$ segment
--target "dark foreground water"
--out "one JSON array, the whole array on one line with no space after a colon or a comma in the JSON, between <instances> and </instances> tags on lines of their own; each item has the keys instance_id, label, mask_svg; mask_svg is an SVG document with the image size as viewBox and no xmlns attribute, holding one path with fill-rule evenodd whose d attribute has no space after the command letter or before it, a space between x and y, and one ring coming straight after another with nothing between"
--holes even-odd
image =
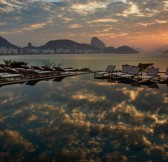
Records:
<instances>
[{"instance_id":1,"label":"dark foreground water","mask_svg":"<svg viewBox=\"0 0 168 162\"><path fill-rule=\"evenodd\" d=\"M146 162L164 162L168 162L168 88L166 84L162 84L142 85L140 86L104 80L97 80L93 78L93 74L71 77L58 80L52 80L42 81L35 83L19 84L0 87L0 162L91 162ZM108 62L98 61L92 60L96 70L100 67L100 62L104 65ZM159 61L160 65L164 70L167 65L165 61ZM119 60L118 65L123 61Z\"/></svg>"}]
</instances>

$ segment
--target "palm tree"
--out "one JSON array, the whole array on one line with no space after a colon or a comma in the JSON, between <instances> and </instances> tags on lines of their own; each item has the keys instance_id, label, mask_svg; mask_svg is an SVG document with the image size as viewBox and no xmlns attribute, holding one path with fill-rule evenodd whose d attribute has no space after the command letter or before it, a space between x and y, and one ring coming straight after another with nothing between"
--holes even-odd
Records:
<instances>
[{"instance_id":1,"label":"palm tree","mask_svg":"<svg viewBox=\"0 0 168 162\"><path fill-rule=\"evenodd\" d=\"M10 67L12 62L12 60L3 60L5 64L6 67Z\"/></svg>"}]
</instances>

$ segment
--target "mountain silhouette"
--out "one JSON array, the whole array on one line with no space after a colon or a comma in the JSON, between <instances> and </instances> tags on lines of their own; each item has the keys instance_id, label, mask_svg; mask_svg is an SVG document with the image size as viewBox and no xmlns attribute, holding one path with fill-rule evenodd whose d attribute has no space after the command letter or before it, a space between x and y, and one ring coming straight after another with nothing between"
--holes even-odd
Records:
<instances>
[{"instance_id":1,"label":"mountain silhouette","mask_svg":"<svg viewBox=\"0 0 168 162\"><path fill-rule=\"evenodd\" d=\"M116 49L113 47L106 47L103 49L103 53L116 53Z\"/></svg>"},{"instance_id":2,"label":"mountain silhouette","mask_svg":"<svg viewBox=\"0 0 168 162\"><path fill-rule=\"evenodd\" d=\"M30 45L32 46L22 48L25 49L39 49L39 51L45 49L54 49L52 50L63 49L64 51L65 53L84 53L82 51L88 52L88 51L92 53L103 53L128 54L135 54L139 53L138 51L128 46L122 46L117 48L111 47L106 47L106 45L99 39L95 37L94 36L91 40L91 44L83 43L78 43L74 41L65 39L61 40L53 40L49 41L45 44L41 46L37 47ZM12 44L1 36L0 37L0 47L13 48L17 49L21 47L15 46L17 45ZM65 51L66 50L67 50L66 52Z\"/></svg>"},{"instance_id":3,"label":"mountain silhouette","mask_svg":"<svg viewBox=\"0 0 168 162\"><path fill-rule=\"evenodd\" d=\"M52 49L58 49L60 48L74 50L76 49L81 50L89 49L94 50L98 50L98 48L91 45L85 43L83 44L75 42L74 41L65 39L66 40L53 40L48 42L44 45L37 48L44 49L49 49L47 48Z\"/></svg>"},{"instance_id":4,"label":"mountain silhouette","mask_svg":"<svg viewBox=\"0 0 168 162\"><path fill-rule=\"evenodd\" d=\"M165 53L168 54L168 49L164 51L161 53Z\"/></svg>"},{"instance_id":5,"label":"mountain silhouette","mask_svg":"<svg viewBox=\"0 0 168 162\"><path fill-rule=\"evenodd\" d=\"M105 48L106 47L104 42L97 38L98 37L93 37L91 40L91 41L90 45L100 48Z\"/></svg>"},{"instance_id":6,"label":"mountain silhouette","mask_svg":"<svg viewBox=\"0 0 168 162\"><path fill-rule=\"evenodd\" d=\"M116 53L121 54L133 54L136 53L134 54L138 53L139 53L139 52L128 46L120 46L122 47L118 47L116 50Z\"/></svg>"},{"instance_id":7,"label":"mountain silhouette","mask_svg":"<svg viewBox=\"0 0 168 162\"><path fill-rule=\"evenodd\" d=\"M16 48L20 48L17 46L12 44L5 39L1 36L0 37L0 47L13 48L18 49Z\"/></svg>"}]
</instances>

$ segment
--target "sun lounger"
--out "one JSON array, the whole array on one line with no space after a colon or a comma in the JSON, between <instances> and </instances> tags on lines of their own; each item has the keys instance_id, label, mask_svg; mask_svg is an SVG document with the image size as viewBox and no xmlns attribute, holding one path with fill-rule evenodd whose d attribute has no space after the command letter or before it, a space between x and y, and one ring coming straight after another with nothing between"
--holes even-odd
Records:
<instances>
[{"instance_id":1,"label":"sun lounger","mask_svg":"<svg viewBox=\"0 0 168 162\"><path fill-rule=\"evenodd\" d=\"M68 73L76 71L72 68L64 68L64 69L58 66L51 67L47 66L40 66L42 67L36 66L30 66L34 69L36 70L40 70L43 71L41 70L46 71L51 71L57 74L64 73L68 72Z\"/></svg>"},{"instance_id":2,"label":"sun lounger","mask_svg":"<svg viewBox=\"0 0 168 162\"><path fill-rule=\"evenodd\" d=\"M151 79L156 78L159 70L159 68L158 68L150 67L152 68L148 68L147 73L144 75L143 75L139 78L141 81L144 80L150 81Z\"/></svg>"},{"instance_id":3,"label":"sun lounger","mask_svg":"<svg viewBox=\"0 0 168 162\"><path fill-rule=\"evenodd\" d=\"M51 67L47 66L42 66L43 69L47 71L53 71L55 70Z\"/></svg>"},{"instance_id":4,"label":"sun lounger","mask_svg":"<svg viewBox=\"0 0 168 162\"><path fill-rule=\"evenodd\" d=\"M165 73L159 76L159 81L163 81L168 80L168 68L167 68Z\"/></svg>"},{"instance_id":5,"label":"sun lounger","mask_svg":"<svg viewBox=\"0 0 168 162\"><path fill-rule=\"evenodd\" d=\"M5 78L11 79L9 78L14 78L15 81L15 78L20 78L22 81L22 75L21 74L17 74L5 73L0 73L0 78L3 79L7 79Z\"/></svg>"},{"instance_id":6,"label":"sun lounger","mask_svg":"<svg viewBox=\"0 0 168 162\"><path fill-rule=\"evenodd\" d=\"M76 74L76 70L71 67L67 68L64 68L64 72L69 72L67 73L75 72Z\"/></svg>"},{"instance_id":7,"label":"sun lounger","mask_svg":"<svg viewBox=\"0 0 168 162\"><path fill-rule=\"evenodd\" d=\"M123 75L129 74L127 73L131 70L132 66L128 65L124 65L123 64L122 69L121 71L117 71L117 72L111 74L115 77L118 78L119 78Z\"/></svg>"},{"instance_id":8,"label":"sun lounger","mask_svg":"<svg viewBox=\"0 0 168 162\"><path fill-rule=\"evenodd\" d=\"M112 76L110 75L113 73L116 66L114 65L108 65L105 71L99 71L94 73L94 78L99 78Z\"/></svg>"},{"instance_id":9,"label":"sun lounger","mask_svg":"<svg viewBox=\"0 0 168 162\"><path fill-rule=\"evenodd\" d=\"M3 68L1 67L0 67L0 72L2 73L7 71Z\"/></svg>"},{"instance_id":10,"label":"sun lounger","mask_svg":"<svg viewBox=\"0 0 168 162\"><path fill-rule=\"evenodd\" d=\"M6 67L3 69L7 70L5 71L13 74L19 74L19 70L18 72L15 68Z\"/></svg>"},{"instance_id":11,"label":"sun lounger","mask_svg":"<svg viewBox=\"0 0 168 162\"><path fill-rule=\"evenodd\" d=\"M41 77L45 75L45 76L52 75L53 75L53 72L51 71L45 71L30 69L26 69L27 74L32 76L31 77L31 79L34 75L35 76Z\"/></svg>"},{"instance_id":12,"label":"sun lounger","mask_svg":"<svg viewBox=\"0 0 168 162\"><path fill-rule=\"evenodd\" d=\"M31 66L32 69L44 71L45 69L39 66Z\"/></svg>"},{"instance_id":13,"label":"sun lounger","mask_svg":"<svg viewBox=\"0 0 168 162\"><path fill-rule=\"evenodd\" d=\"M123 74L119 76L122 78L135 78L133 77L138 76L140 69L140 67L136 67L132 66L128 72L126 73L128 74Z\"/></svg>"},{"instance_id":14,"label":"sun lounger","mask_svg":"<svg viewBox=\"0 0 168 162\"><path fill-rule=\"evenodd\" d=\"M76 72L75 69L71 68L73 67L67 68L62 68L58 66L54 66L53 68L55 72L56 70L60 75L60 73L64 73L68 72L68 73L72 72Z\"/></svg>"},{"instance_id":15,"label":"sun lounger","mask_svg":"<svg viewBox=\"0 0 168 162\"><path fill-rule=\"evenodd\" d=\"M32 69L32 67L27 65L21 65L21 68L26 69Z\"/></svg>"}]
</instances>

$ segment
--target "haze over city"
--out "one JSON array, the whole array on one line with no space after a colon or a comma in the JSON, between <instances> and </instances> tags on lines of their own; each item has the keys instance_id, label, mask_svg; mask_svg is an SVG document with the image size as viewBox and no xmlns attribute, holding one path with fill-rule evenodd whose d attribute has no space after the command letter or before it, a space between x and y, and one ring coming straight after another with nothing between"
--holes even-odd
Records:
<instances>
[{"instance_id":1,"label":"haze over city","mask_svg":"<svg viewBox=\"0 0 168 162\"><path fill-rule=\"evenodd\" d=\"M122 45L126 45L143 48L145 50L150 50L167 45L168 39L168 0L90 0L0 0L0 35L8 39L13 43L19 46L26 46L28 42L32 42L36 46L44 44L49 40L64 39L68 39L83 43L90 43L90 39L94 36L98 37L108 46L112 46L117 47Z\"/></svg>"}]
</instances>

